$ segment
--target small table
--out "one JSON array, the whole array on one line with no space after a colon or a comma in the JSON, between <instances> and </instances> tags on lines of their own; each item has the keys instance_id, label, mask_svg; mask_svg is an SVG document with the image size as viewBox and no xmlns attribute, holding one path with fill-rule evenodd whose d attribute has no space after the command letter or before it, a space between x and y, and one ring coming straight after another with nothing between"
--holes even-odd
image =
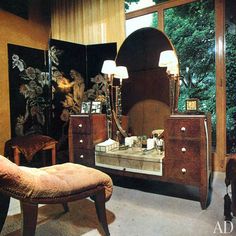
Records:
<instances>
[{"instance_id":1,"label":"small table","mask_svg":"<svg viewBox=\"0 0 236 236\"><path fill-rule=\"evenodd\" d=\"M12 140L9 140L10 145L13 150L14 163L18 165L20 165L20 154L24 155L27 161L31 161L33 157L37 152L47 150L51 150L52 165L56 165L56 147L57 141L52 138L48 136L42 135L30 135L26 136L13 138ZM44 158L44 162L45 164L45 160Z\"/></svg>"}]
</instances>

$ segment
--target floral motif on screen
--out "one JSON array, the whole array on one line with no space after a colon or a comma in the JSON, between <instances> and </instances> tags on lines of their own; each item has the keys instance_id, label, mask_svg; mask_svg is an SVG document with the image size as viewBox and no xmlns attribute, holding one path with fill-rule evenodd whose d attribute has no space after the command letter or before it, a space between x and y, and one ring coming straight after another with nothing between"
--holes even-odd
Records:
<instances>
[{"instance_id":1,"label":"floral motif on screen","mask_svg":"<svg viewBox=\"0 0 236 236\"><path fill-rule=\"evenodd\" d=\"M90 78L90 80L93 84L94 83L92 87L85 92L84 101L99 101L103 104L101 105L105 105L106 101L106 96L105 98L106 90L107 83L104 77L100 74L99 74L92 78Z\"/></svg>"},{"instance_id":2,"label":"floral motif on screen","mask_svg":"<svg viewBox=\"0 0 236 236\"><path fill-rule=\"evenodd\" d=\"M51 70L52 72L52 80L56 83L52 84L52 95L54 95L56 91L60 91L60 92L65 94L65 99L61 103L63 107L60 117L61 121L68 122L70 114L78 114L81 109L81 105L82 101L99 101L103 104L105 104L106 100L105 96L106 82L103 76L99 74L89 80L93 83L93 87L85 91L85 87L84 80L79 72L74 69L70 69L70 78L66 78L63 72L58 69L60 62L59 56L63 54L63 50L58 49L54 45L50 49L49 54L52 64Z\"/></svg>"},{"instance_id":3,"label":"floral motif on screen","mask_svg":"<svg viewBox=\"0 0 236 236\"><path fill-rule=\"evenodd\" d=\"M54 46L53 45L50 49L49 54L52 64L51 70L52 76L52 81L55 83L52 83L52 99L54 99L55 92L59 92L65 94L65 98L61 102L63 108L61 113L60 115L60 119L65 122L69 122L69 116L72 114L76 114L80 112L82 99L83 99L84 91L85 87L84 80L80 73L74 69L70 69L70 78L66 78L63 72L58 69L59 64L60 62L59 58L63 51L58 49ZM53 111L54 111L55 107L53 107ZM53 116L55 115L54 112L53 112Z\"/></svg>"},{"instance_id":4,"label":"floral motif on screen","mask_svg":"<svg viewBox=\"0 0 236 236\"><path fill-rule=\"evenodd\" d=\"M15 128L15 132L17 136L22 136L31 134L36 133L43 133L43 127L45 124L45 113L44 115L45 110L48 106L48 102L44 99L43 92L45 87L49 87L50 84L49 79L49 75L47 72L43 72L37 68L31 67L26 65L26 63L16 54L12 54L12 69L16 68L20 71L19 77L24 81L19 87L19 93L24 97L25 101L25 114L19 114L16 120Z\"/></svg>"}]
</instances>

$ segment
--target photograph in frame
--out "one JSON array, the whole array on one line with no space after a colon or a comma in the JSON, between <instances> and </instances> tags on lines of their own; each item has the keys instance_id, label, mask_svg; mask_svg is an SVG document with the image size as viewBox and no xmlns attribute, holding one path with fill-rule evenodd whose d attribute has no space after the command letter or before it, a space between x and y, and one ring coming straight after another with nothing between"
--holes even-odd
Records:
<instances>
[{"instance_id":1,"label":"photograph in frame","mask_svg":"<svg viewBox=\"0 0 236 236\"><path fill-rule=\"evenodd\" d=\"M89 114L91 109L91 102L82 102L81 109L81 114Z\"/></svg>"},{"instance_id":2,"label":"photograph in frame","mask_svg":"<svg viewBox=\"0 0 236 236\"><path fill-rule=\"evenodd\" d=\"M91 107L91 113L93 113L100 114L102 109L102 105L101 102L97 101L93 101Z\"/></svg>"}]
</instances>

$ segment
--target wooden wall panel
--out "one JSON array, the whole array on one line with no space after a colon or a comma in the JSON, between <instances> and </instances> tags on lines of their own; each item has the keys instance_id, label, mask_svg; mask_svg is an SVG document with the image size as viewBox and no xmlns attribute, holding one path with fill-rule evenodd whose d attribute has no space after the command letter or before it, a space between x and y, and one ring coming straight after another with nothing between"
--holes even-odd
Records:
<instances>
[{"instance_id":1,"label":"wooden wall panel","mask_svg":"<svg viewBox=\"0 0 236 236\"><path fill-rule=\"evenodd\" d=\"M0 83L0 105L1 103L0 110L0 154L3 155L5 141L10 138L10 114L9 91L8 66L8 60L7 45L8 43L30 47L46 50L47 49L49 34L50 36L50 22L48 16L42 9L40 4L41 0L33 0L29 12L29 19L27 20L20 17L12 14L0 9L0 50L0 66L1 70Z\"/></svg>"}]
</instances>

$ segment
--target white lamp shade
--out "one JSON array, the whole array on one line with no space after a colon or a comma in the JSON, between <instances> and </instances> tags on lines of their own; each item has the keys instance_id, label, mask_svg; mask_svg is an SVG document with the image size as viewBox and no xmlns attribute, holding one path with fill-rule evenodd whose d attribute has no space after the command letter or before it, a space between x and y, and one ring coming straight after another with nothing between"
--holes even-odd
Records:
<instances>
[{"instance_id":1,"label":"white lamp shade","mask_svg":"<svg viewBox=\"0 0 236 236\"><path fill-rule=\"evenodd\" d=\"M162 51L160 54L159 63L159 67L169 67L167 66L173 64L177 65L178 64L178 60L176 54L173 50L165 50L167 51Z\"/></svg>"},{"instance_id":2,"label":"white lamp shade","mask_svg":"<svg viewBox=\"0 0 236 236\"><path fill-rule=\"evenodd\" d=\"M115 73L116 65L115 61L111 60L105 60L103 63L102 70L100 71L104 74L106 74L110 75Z\"/></svg>"},{"instance_id":3,"label":"white lamp shade","mask_svg":"<svg viewBox=\"0 0 236 236\"><path fill-rule=\"evenodd\" d=\"M178 75L179 74L178 65L176 64L172 64L174 63L170 64L167 66L167 68L166 72L169 74L174 75Z\"/></svg>"},{"instance_id":4,"label":"white lamp shade","mask_svg":"<svg viewBox=\"0 0 236 236\"><path fill-rule=\"evenodd\" d=\"M126 67L124 66L117 66L115 70L114 78L115 76L115 78L124 79L128 79L129 75L128 77L128 72Z\"/></svg>"}]
</instances>

